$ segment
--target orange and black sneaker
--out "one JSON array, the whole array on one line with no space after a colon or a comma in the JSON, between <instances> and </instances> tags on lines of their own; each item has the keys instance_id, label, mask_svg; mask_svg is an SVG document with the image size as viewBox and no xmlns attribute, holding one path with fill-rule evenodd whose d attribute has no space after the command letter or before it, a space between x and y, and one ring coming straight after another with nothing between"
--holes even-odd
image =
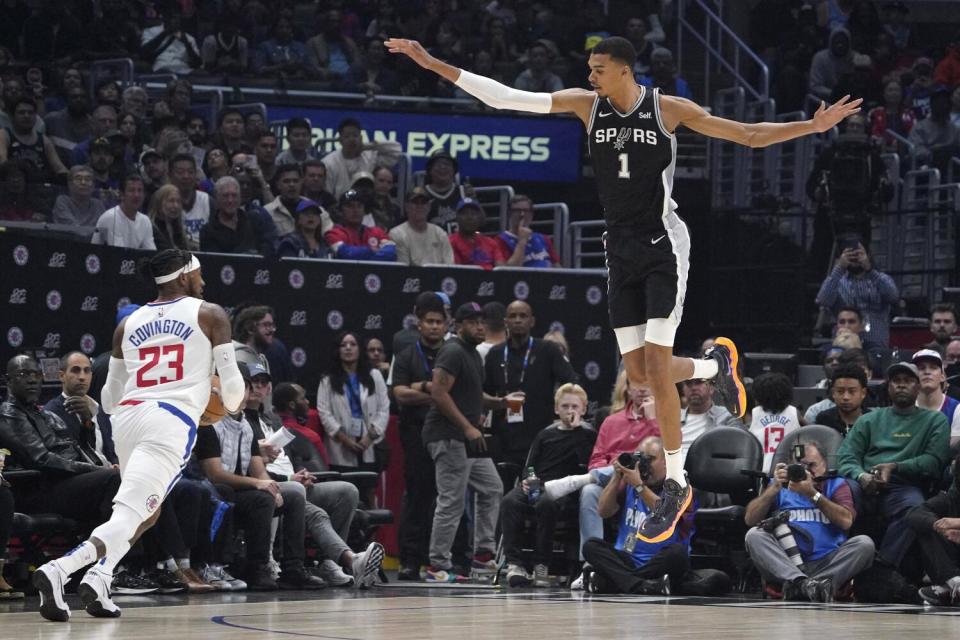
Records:
<instances>
[{"instance_id":1,"label":"orange and black sneaker","mask_svg":"<svg viewBox=\"0 0 960 640\"><path fill-rule=\"evenodd\" d=\"M689 483L682 487L677 481L667 478L664 482L662 493L651 512L642 524L637 534L637 538L641 541L649 543L658 543L669 539L673 534L680 519L689 506L692 499L692 488Z\"/></svg>"},{"instance_id":2,"label":"orange and black sneaker","mask_svg":"<svg viewBox=\"0 0 960 640\"><path fill-rule=\"evenodd\" d=\"M731 339L724 337L717 337L713 347L706 351L705 357L716 361L718 366L718 374L713 380L723 406L734 416L740 418L744 416L747 405L746 391L741 378L739 363L739 354L736 346Z\"/></svg>"}]
</instances>

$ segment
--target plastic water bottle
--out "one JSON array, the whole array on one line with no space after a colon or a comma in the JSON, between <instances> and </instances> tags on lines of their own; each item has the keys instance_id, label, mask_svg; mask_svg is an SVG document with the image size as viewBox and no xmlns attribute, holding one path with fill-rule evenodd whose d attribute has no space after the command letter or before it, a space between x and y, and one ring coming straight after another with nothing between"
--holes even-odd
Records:
<instances>
[{"instance_id":1,"label":"plastic water bottle","mask_svg":"<svg viewBox=\"0 0 960 640\"><path fill-rule=\"evenodd\" d=\"M540 496L541 490L541 484L539 479L535 473L534 467L528 467L526 480L528 489L528 499L531 504L536 503Z\"/></svg>"}]
</instances>

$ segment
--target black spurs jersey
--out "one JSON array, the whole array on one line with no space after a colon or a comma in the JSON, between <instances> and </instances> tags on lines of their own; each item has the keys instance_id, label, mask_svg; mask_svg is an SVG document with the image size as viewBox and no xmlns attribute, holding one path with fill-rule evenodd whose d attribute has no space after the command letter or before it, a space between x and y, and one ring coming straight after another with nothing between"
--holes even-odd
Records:
<instances>
[{"instance_id":1,"label":"black spurs jersey","mask_svg":"<svg viewBox=\"0 0 960 640\"><path fill-rule=\"evenodd\" d=\"M598 96L595 100L588 127L589 148L605 220L609 227L629 227L646 230L662 227L662 219L677 207L671 196L676 154L676 140L674 135L667 133L661 122L658 99L659 90L640 86L641 94L636 104L626 113L618 112L607 99Z\"/></svg>"}]
</instances>

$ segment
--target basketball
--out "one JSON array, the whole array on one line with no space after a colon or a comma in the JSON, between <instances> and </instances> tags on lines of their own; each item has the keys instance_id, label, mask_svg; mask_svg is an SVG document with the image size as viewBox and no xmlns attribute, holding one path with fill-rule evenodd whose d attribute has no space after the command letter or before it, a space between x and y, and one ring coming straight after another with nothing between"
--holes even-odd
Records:
<instances>
[{"instance_id":1,"label":"basketball","mask_svg":"<svg viewBox=\"0 0 960 640\"><path fill-rule=\"evenodd\" d=\"M200 419L200 426L210 425L222 419L226 414L226 410L223 404L220 392L220 380L218 375L215 374L211 376L211 384L210 397L207 405Z\"/></svg>"}]
</instances>

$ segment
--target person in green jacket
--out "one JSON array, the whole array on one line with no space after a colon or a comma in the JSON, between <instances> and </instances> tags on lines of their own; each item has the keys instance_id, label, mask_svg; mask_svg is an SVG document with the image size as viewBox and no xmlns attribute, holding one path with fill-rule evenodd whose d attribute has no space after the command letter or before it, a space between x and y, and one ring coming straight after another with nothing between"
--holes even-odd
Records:
<instances>
[{"instance_id":1,"label":"person in green jacket","mask_svg":"<svg viewBox=\"0 0 960 640\"><path fill-rule=\"evenodd\" d=\"M923 489L932 481L940 478L948 461L950 428L943 413L915 407L919 391L919 372L913 363L895 363L887 369L888 392L893 406L874 410L858 419L838 450L839 473L849 479L858 513L875 514L883 518L887 527L878 547L879 558L897 568L916 537L905 521L906 512L924 502Z\"/></svg>"}]
</instances>

